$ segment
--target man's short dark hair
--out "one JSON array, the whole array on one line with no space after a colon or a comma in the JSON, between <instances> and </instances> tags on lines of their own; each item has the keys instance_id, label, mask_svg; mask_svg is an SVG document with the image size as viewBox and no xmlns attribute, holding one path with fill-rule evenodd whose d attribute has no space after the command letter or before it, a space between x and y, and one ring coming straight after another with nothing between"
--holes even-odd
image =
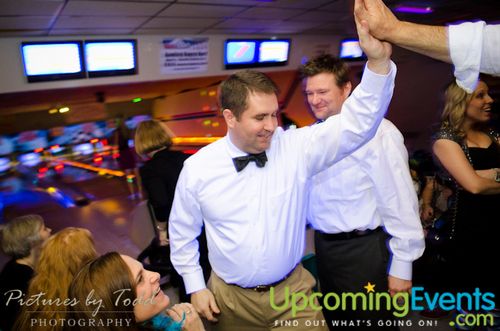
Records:
<instances>
[{"instance_id":1,"label":"man's short dark hair","mask_svg":"<svg viewBox=\"0 0 500 331\"><path fill-rule=\"evenodd\" d=\"M324 54L310 60L299 68L300 73L302 78L303 79L317 75L321 73L332 73L335 77L337 86L342 87L350 81L349 76L349 68L347 64L342 60L329 54Z\"/></svg>"},{"instance_id":2,"label":"man's short dark hair","mask_svg":"<svg viewBox=\"0 0 500 331\"><path fill-rule=\"evenodd\" d=\"M219 103L222 109L230 109L238 120L245 109L246 110L248 106L248 98L250 93L256 93L273 94L278 95L279 90L275 83L265 74L254 70L242 70L230 76L224 81L221 83L219 93Z\"/></svg>"}]
</instances>

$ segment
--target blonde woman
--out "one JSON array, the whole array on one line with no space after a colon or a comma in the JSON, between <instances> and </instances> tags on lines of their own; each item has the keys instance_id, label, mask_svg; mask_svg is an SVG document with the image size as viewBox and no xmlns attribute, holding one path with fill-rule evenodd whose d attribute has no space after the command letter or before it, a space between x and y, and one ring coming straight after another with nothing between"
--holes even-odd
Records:
<instances>
[{"instance_id":1,"label":"blonde woman","mask_svg":"<svg viewBox=\"0 0 500 331\"><path fill-rule=\"evenodd\" d=\"M449 202L449 216L450 233L453 239L449 248L448 257L453 275L448 278L457 291L473 293L477 287L483 292L494 292L498 305L499 289L498 275L493 266L497 264L500 253L498 242L498 233L500 233L500 222L498 222L498 207L500 203L500 149L498 133L490 129L489 122L492 116L492 99L488 93L488 87L484 81L480 81L473 93L469 94L453 82L446 91L446 102L442 116L441 130L435 136L433 151L444 171L441 175L448 178L456 185Z\"/></svg>"},{"instance_id":2,"label":"blonde woman","mask_svg":"<svg viewBox=\"0 0 500 331\"><path fill-rule=\"evenodd\" d=\"M158 240L159 244L164 246L168 245L167 224L173 200L178 177L182 169L184 162L189 156L181 152L169 150L172 144L172 134L166 125L157 120L148 120L139 123L135 135L135 147L137 154L146 160L144 164L139 170L141 177L149 202L153 208L158 230ZM199 238L201 255L200 260L205 275L210 275L210 265L208 261L208 254L206 240L204 231L203 230ZM179 286L179 297L181 301L189 301L189 297L187 296L182 279L175 271L171 278L175 286Z\"/></svg>"}]
</instances>

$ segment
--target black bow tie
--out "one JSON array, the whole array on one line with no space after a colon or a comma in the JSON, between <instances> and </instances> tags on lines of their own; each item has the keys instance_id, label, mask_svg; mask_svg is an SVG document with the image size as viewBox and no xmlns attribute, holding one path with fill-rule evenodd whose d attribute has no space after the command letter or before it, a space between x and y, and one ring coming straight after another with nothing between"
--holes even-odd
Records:
<instances>
[{"instance_id":1,"label":"black bow tie","mask_svg":"<svg viewBox=\"0 0 500 331\"><path fill-rule=\"evenodd\" d=\"M237 171L238 172L242 171L248 164L251 160L255 162L257 167L261 168L265 166L265 164L267 161L267 157L265 152L262 152L258 154L250 154L246 156L239 157L233 158L233 162Z\"/></svg>"}]
</instances>

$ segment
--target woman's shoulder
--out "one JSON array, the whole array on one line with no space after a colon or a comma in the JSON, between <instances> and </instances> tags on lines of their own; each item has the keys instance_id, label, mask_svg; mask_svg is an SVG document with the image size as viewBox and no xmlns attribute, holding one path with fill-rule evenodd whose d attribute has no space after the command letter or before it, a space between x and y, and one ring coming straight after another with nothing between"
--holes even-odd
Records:
<instances>
[{"instance_id":1,"label":"woman's shoulder","mask_svg":"<svg viewBox=\"0 0 500 331\"><path fill-rule=\"evenodd\" d=\"M7 284L16 284L20 285L25 283L27 289L27 283L33 276L34 272L32 268L26 265L18 263L13 259L7 262L0 274L0 281L3 285L7 286Z\"/></svg>"},{"instance_id":2,"label":"woman's shoulder","mask_svg":"<svg viewBox=\"0 0 500 331\"><path fill-rule=\"evenodd\" d=\"M438 131L433 134L432 139L434 141L442 139L450 140L455 142L459 144L462 142L462 138L458 135L459 134L450 128L440 128Z\"/></svg>"}]
</instances>

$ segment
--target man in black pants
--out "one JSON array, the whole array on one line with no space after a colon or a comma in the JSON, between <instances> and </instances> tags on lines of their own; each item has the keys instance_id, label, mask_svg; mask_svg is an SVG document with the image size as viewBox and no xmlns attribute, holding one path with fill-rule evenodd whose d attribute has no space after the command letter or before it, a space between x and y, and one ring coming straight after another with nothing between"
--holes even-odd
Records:
<instances>
[{"instance_id":1,"label":"man in black pants","mask_svg":"<svg viewBox=\"0 0 500 331\"><path fill-rule=\"evenodd\" d=\"M420 256L424 249L424 239L419 217L418 201L409 171L408 156L401 134L392 123L384 119L372 140L355 152L312 178L308 211L308 220L316 230L315 239L320 287L324 295L333 291L340 296L343 292L360 293L389 291L390 295L411 290L412 262ZM304 92L312 113L318 121L318 125L329 117L338 115L344 102L351 92L348 66L342 61L329 55L322 55L308 62L301 68ZM359 305L357 309L331 311L324 307L323 312L330 328L346 327L360 329L385 325L385 320L394 321L395 317L391 311L360 310ZM392 236L386 249L388 234ZM332 320L339 325L332 327Z\"/></svg>"}]
</instances>

